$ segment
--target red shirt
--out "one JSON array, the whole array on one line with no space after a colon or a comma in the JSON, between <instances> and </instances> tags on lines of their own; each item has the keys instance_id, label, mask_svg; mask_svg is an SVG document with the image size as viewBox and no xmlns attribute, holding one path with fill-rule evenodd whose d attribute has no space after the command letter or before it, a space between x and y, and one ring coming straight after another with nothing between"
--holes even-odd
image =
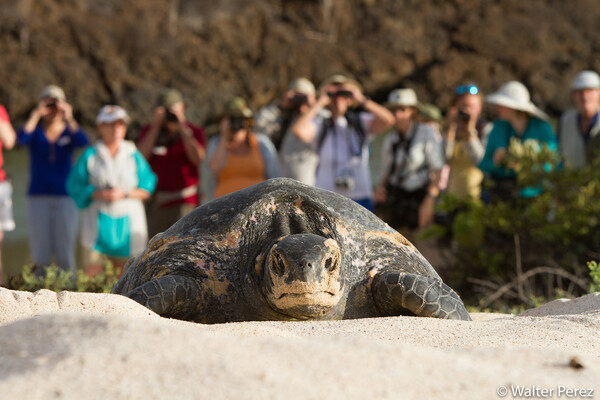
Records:
<instances>
[{"instance_id":1,"label":"red shirt","mask_svg":"<svg viewBox=\"0 0 600 400\"><path fill-rule=\"evenodd\" d=\"M199 167L191 163L186 156L184 146L181 137L177 137L173 142L165 145L156 144L152 149L152 153L148 161L153 171L158 177L156 192L172 192L179 191L191 186L199 184ZM203 129L188 122L187 125L192 131L194 137L203 148L205 147L205 137ZM184 203L198 205L198 197L197 193L183 199L170 201L161 206L167 206ZM140 141L149 132L150 125L143 127L140 136Z\"/></svg>"},{"instance_id":2,"label":"red shirt","mask_svg":"<svg viewBox=\"0 0 600 400\"><path fill-rule=\"evenodd\" d=\"M0 142L0 181L5 181L6 179L6 174L3 168L2 142ZM10 120L6 110L4 106L0 105L0 122L5 122L9 124L10 124Z\"/></svg>"}]
</instances>

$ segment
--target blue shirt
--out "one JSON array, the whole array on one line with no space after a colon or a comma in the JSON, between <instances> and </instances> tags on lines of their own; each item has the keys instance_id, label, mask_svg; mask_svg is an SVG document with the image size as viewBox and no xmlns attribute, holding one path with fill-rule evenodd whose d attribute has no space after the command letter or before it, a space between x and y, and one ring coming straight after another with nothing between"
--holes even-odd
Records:
<instances>
[{"instance_id":1,"label":"blue shirt","mask_svg":"<svg viewBox=\"0 0 600 400\"><path fill-rule=\"evenodd\" d=\"M50 195L67 196L65 183L72 165L72 159L73 153L76 148L86 146L89 142L84 132L80 128L72 135L67 126L56 142L50 143L45 135L43 126L39 124L32 133L28 134L21 128L18 132L18 140L19 144L27 146L29 150L30 160L30 182L28 191L28 195Z\"/></svg>"}]
</instances>

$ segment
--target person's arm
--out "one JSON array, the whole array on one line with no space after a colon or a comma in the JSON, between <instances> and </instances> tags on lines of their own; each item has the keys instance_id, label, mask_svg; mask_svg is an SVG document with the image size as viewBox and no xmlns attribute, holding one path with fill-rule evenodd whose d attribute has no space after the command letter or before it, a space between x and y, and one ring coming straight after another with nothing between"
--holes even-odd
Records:
<instances>
[{"instance_id":1,"label":"person's arm","mask_svg":"<svg viewBox=\"0 0 600 400\"><path fill-rule=\"evenodd\" d=\"M184 150L187 158L194 166L198 166L204 161L206 154L204 147L202 146L194 136L193 130L186 124L180 123L180 134L184 146Z\"/></svg>"},{"instance_id":2,"label":"person's arm","mask_svg":"<svg viewBox=\"0 0 600 400\"><path fill-rule=\"evenodd\" d=\"M149 160L152 154L152 150L156 144L162 125L164 121L166 112L164 107L156 107L153 113L153 119L151 124L144 133L143 132L137 144L138 149L143 156L148 160Z\"/></svg>"},{"instance_id":3,"label":"person's arm","mask_svg":"<svg viewBox=\"0 0 600 400\"><path fill-rule=\"evenodd\" d=\"M73 115L73 111L72 107L69 103L62 101L58 101L57 106L58 110L63 112L64 117L64 121L66 122L69 133L73 135L77 134L79 131L79 125L75 119Z\"/></svg>"},{"instance_id":4,"label":"person's arm","mask_svg":"<svg viewBox=\"0 0 600 400\"><path fill-rule=\"evenodd\" d=\"M144 200L148 199L155 189L158 179L156 175L152 170L150 166L142 154L139 151L133 154L137 167L138 183L138 187L132 190L126 194L126 197Z\"/></svg>"},{"instance_id":5,"label":"person's arm","mask_svg":"<svg viewBox=\"0 0 600 400\"><path fill-rule=\"evenodd\" d=\"M47 105L52 100L48 99L44 99L32 110L26 122L20 131L23 135L29 135L33 133L42 118L47 115L49 111Z\"/></svg>"},{"instance_id":6,"label":"person's arm","mask_svg":"<svg viewBox=\"0 0 600 400\"><path fill-rule=\"evenodd\" d=\"M317 134L317 128L313 121L317 117L318 113L330 103L330 99L326 92L322 91L318 99L313 106L310 107L305 113L300 115L292 125L290 129L299 139L306 143L311 143Z\"/></svg>"},{"instance_id":7,"label":"person's arm","mask_svg":"<svg viewBox=\"0 0 600 400\"><path fill-rule=\"evenodd\" d=\"M391 167L393 158L396 154L393 154L393 142L391 134L386 137L386 138L383 144L381 152L381 161L382 165L381 172L381 177L379 183L374 190L374 201L380 203L384 203L387 199L387 186Z\"/></svg>"},{"instance_id":8,"label":"person's arm","mask_svg":"<svg viewBox=\"0 0 600 400\"><path fill-rule=\"evenodd\" d=\"M230 131L230 123L228 118L223 118L220 123L220 137L214 141L209 145L209 152L208 150L209 159L208 166L210 170L215 176L225 167L228 154L227 149L227 143L229 139Z\"/></svg>"},{"instance_id":9,"label":"person's arm","mask_svg":"<svg viewBox=\"0 0 600 400\"><path fill-rule=\"evenodd\" d=\"M87 167L89 157L96 151L92 148L88 148L79 158L70 170L66 183L66 190L69 195L75 202L78 208L81 209L87 208L91 204L96 188L89 183L89 173Z\"/></svg>"},{"instance_id":10,"label":"person's arm","mask_svg":"<svg viewBox=\"0 0 600 400\"><path fill-rule=\"evenodd\" d=\"M16 134L4 107L0 106L0 141L5 149L11 149L14 147L16 139Z\"/></svg>"},{"instance_id":11,"label":"person's arm","mask_svg":"<svg viewBox=\"0 0 600 400\"><path fill-rule=\"evenodd\" d=\"M272 142L267 136L263 135L257 135L257 139L259 143L261 154L265 163L265 173L266 179L274 178L280 176L279 164L277 156L277 152Z\"/></svg>"},{"instance_id":12,"label":"person's arm","mask_svg":"<svg viewBox=\"0 0 600 400\"><path fill-rule=\"evenodd\" d=\"M342 86L343 88L352 92L354 100L362 107L364 111L371 113L374 116L368 129L368 134L377 135L383 133L390 129L395 121L394 115L386 108L366 97L358 87L352 84L348 83Z\"/></svg>"}]
</instances>

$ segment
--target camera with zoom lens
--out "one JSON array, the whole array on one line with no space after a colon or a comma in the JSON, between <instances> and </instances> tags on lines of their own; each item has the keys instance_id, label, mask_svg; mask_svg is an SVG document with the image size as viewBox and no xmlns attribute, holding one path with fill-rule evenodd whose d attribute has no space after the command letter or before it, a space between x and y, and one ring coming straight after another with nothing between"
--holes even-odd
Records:
<instances>
[{"instance_id":1,"label":"camera with zoom lens","mask_svg":"<svg viewBox=\"0 0 600 400\"><path fill-rule=\"evenodd\" d=\"M308 103L308 96L305 94L301 93L297 93L292 97L291 102L291 108L295 110L299 109L301 106Z\"/></svg>"},{"instance_id":2,"label":"camera with zoom lens","mask_svg":"<svg viewBox=\"0 0 600 400\"><path fill-rule=\"evenodd\" d=\"M466 111L461 109L461 110L458 111L458 117L459 121L465 123L469 122L471 115L467 112Z\"/></svg>"},{"instance_id":3,"label":"camera with zoom lens","mask_svg":"<svg viewBox=\"0 0 600 400\"><path fill-rule=\"evenodd\" d=\"M245 128L245 119L242 117L235 117L235 116L230 118L230 128L232 132L236 132Z\"/></svg>"},{"instance_id":4,"label":"camera with zoom lens","mask_svg":"<svg viewBox=\"0 0 600 400\"><path fill-rule=\"evenodd\" d=\"M355 185L355 181L353 177L349 175L340 175L335 178L335 185L337 188L351 190L353 189Z\"/></svg>"},{"instance_id":5,"label":"camera with zoom lens","mask_svg":"<svg viewBox=\"0 0 600 400\"><path fill-rule=\"evenodd\" d=\"M179 120L176 114L175 114L171 111L168 108L165 112L165 121L170 122L178 122Z\"/></svg>"}]
</instances>

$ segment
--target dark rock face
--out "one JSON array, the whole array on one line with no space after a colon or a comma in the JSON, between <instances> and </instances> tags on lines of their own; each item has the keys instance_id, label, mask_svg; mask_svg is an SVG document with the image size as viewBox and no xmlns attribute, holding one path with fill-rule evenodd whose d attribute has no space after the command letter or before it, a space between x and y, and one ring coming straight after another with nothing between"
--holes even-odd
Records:
<instances>
[{"instance_id":1,"label":"dark rock face","mask_svg":"<svg viewBox=\"0 0 600 400\"><path fill-rule=\"evenodd\" d=\"M447 107L453 87L466 81L477 82L487 93L509 79L519 79L530 88L534 101L551 114L557 114L569 105L569 83L577 71L587 68L600 70L600 59L594 55L600 50L600 14L595 0L564 1L560 0L454 0L441 2L433 0L225 0L206 2L187 0L49 0L42 2L27 0L4 0L0 6L0 103L5 104L16 121L24 119L41 89L50 82L62 85L85 125L91 125L100 106L106 103L117 103L127 108L134 118L134 127L149 121L156 97L163 86L181 88L188 103L188 116L191 121L205 123L216 120L225 100L234 94L246 97L254 109L277 97L289 81L298 76L306 76L318 83L330 74L340 72L352 75L362 82L367 93L382 101L391 89L404 85L415 88L421 100Z\"/></svg>"}]
</instances>

